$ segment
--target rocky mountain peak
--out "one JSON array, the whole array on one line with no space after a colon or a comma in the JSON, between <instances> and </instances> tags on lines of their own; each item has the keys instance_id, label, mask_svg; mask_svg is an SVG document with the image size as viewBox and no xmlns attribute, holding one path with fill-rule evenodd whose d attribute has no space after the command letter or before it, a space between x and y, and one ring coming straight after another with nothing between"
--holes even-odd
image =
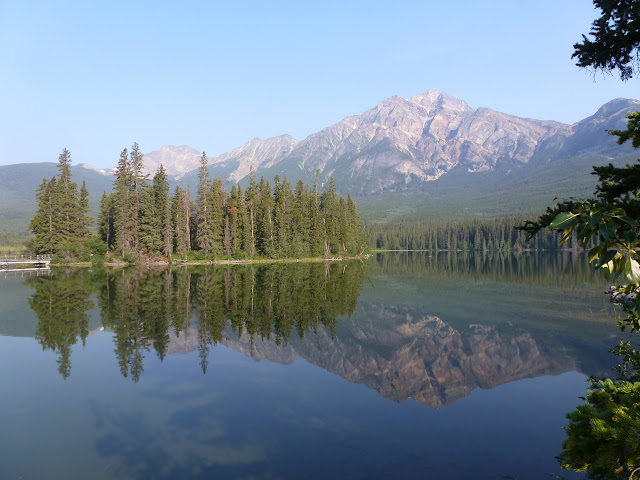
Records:
<instances>
[{"instance_id":1,"label":"rocky mountain peak","mask_svg":"<svg viewBox=\"0 0 640 480\"><path fill-rule=\"evenodd\" d=\"M293 137L289 135L283 135L263 140L257 137L229 152L223 154L210 160L210 165L226 168L231 170L227 178L232 181L238 181L248 175L253 167L254 171L260 168L268 168L274 165L278 161L290 153L299 142Z\"/></svg>"},{"instance_id":2,"label":"rocky mountain peak","mask_svg":"<svg viewBox=\"0 0 640 480\"><path fill-rule=\"evenodd\" d=\"M432 114L438 111L444 110L461 114L473 112L473 110L468 104L459 98L442 91L433 89L424 93L413 96L408 100L424 107Z\"/></svg>"},{"instance_id":3,"label":"rocky mountain peak","mask_svg":"<svg viewBox=\"0 0 640 480\"><path fill-rule=\"evenodd\" d=\"M192 147L186 146L164 146L158 150L148 153L143 156L143 163L145 172L151 175L155 174L161 163L168 174L179 178L185 174L199 167L200 160L202 153Z\"/></svg>"}]
</instances>

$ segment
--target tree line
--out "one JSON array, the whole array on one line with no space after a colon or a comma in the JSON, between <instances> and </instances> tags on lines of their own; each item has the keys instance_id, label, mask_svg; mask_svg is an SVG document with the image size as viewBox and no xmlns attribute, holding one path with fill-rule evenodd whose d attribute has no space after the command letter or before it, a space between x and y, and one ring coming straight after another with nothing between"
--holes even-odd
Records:
<instances>
[{"instance_id":1,"label":"tree line","mask_svg":"<svg viewBox=\"0 0 640 480\"><path fill-rule=\"evenodd\" d=\"M506 251L541 250L576 249L581 248L575 236L571 236L563 246L560 245L561 234L556 231L548 231L529 239L527 233L515 228L522 224L528 219L517 217L506 217L495 219L473 219L452 223L421 223L406 221L370 225L366 230L367 243L373 248L384 250L470 251L481 252L501 250Z\"/></svg>"},{"instance_id":2,"label":"tree line","mask_svg":"<svg viewBox=\"0 0 640 480\"><path fill-rule=\"evenodd\" d=\"M245 191L236 183L226 192L223 180L209 177L208 160L204 151L201 158L196 196L193 202L188 186L177 186L171 196L167 173L162 164L150 181L143 168L143 156L136 142L130 151L122 150L118 163L112 191L102 195L97 222L97 238L91 235L92 220L89 216L88 193L84 184L79 194L70 174L70 155L66 148L59 158L59 176L42 182L37 192L38 210L30 225L35 234L34 249L36 253L49 253L67 257L77 257L88 250L114 253L126 260L134 260L141 255L203 259L223 256L235 258L291 258L343 256L359 255L365 250L365 241L355 202L348 195L346 199L337 194L333 178L324 186L319 184L318 177L311 188L300 180L293 188L286 178L274 177L273 185L262 177L258 182L252 172Z\"/></svg>"}]
</instances>

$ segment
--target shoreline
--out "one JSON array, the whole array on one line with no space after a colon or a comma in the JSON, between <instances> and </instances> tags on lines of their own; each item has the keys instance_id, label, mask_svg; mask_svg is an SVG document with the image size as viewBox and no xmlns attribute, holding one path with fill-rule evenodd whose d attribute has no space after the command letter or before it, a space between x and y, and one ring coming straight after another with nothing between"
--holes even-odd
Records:
<instances>
[{"instance_id":1,"label":"shoreline","mask_svg":"<svg viewBox=\"0 0 640 480\"><path fill-rule=\"evenodd\" d=\"M351 260L361 260L371 258L371 253L358 256L342 257L326 257L298 258L270 259L205 260L183 260L161 261L150 261L138 263L119 262L105 262L100 264L96 264L91 262L72 262L51 264L50 268L63 267L90 267L94 266L115 267L127 267L131 266L146 267L160 267L165 266L176 267L196 265L239 265L260 264L283 263L310 263L329 262Z\"/></svg>"}]
</instances>

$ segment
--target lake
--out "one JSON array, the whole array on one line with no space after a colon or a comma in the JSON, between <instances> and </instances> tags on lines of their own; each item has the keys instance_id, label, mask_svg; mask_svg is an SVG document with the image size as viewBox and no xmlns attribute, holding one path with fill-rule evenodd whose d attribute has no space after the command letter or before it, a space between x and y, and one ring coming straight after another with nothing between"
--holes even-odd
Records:
<instances>
[{"instance_id":1,"label":"lake","mask_svg":"<svg viewBox=\"0 0 640 480\"><path fill-rule=\"evenodd\" d=\"M608 351L622 338L616 323L621 313L607 301L605 282L590 270L582 254L490 254L470 256L445 253L382 253L366 261L173 268L163 271L84 269L54 269L50 275L24 276L0 273L0 479L171 479L194 478L285 479L414 479L435 478L513 479L584 478L560 469L554 457L560 453L567 413L576 407L587 390L587 376L607 377L616 360Z\"/></svg>"}]
</instances>

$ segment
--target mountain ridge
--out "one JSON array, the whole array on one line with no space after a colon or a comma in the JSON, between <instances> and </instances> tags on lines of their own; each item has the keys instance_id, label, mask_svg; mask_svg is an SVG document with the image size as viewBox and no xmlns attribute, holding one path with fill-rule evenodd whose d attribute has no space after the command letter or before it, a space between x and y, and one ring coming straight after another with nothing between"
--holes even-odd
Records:
<instances>
[{"instance_id":1,"label":"mountain ridge","mask_svg":"<svg viewBox=\"0 0 640 480\"><path fill-rule=\"evenodd\" d=\"M414 189L422 183L435 181L455 168L464 168L470 173L496 171L506 164L512 169L534 162L548 162L564 157L598 154L618 156L623 152L605 130L625 127L625 114L640 108L640 101L630 99L616 98L601 106L593 115L571 125L551 120L539 120L514 116L485 107L473 109L464 100L439 90L429 90L406 99L397 95L383 100L360 115L351 115L299 141L287 134L262 140L257 137L230 151L208 159L212 175L234 182L243 181L252 170L258 175L269 172L285 175L293 179L311 179L318 170L323 182L332 176L340 177L339 186L356 194L363 195ZM166 147L144 155L149 174L164 159L165 169L177 179L194 175L199 165L199 154L194 148L185 147ZM179 169L173 168L169 149L189 149L189 162L182 151L173 153L178 159Z\"/></svg>"},{"instance_id":2,"label":"mountain ridge","mask_svg":"<svg viewBox=\"0 0 640 480\"><path fill-rule=\"evenodd\" d=\"M294 184L298 179L313 184L318 170L321 186L333 177L338 193L356 198L363 219L368 222L390 221L397 218L418 218L422 221L435 215L448 220L473 216L529 215L539 213L557 197L585 197L593 192L596 180L590 174L592 166L612 163L618 167L638 158L630 145L620 145L605 130L626 128L626 113L640 109L640 100L617 98L604 104L592 115L570 125L555 121L521 118L484 107L473 109L462 99L438 90L430 90L407 99L397 96L385 99L359 115L351 115L299 141L287 134L262 140L255 138L228 152L208 158L210 176L246 186L250 172L271 180L276 174ZM3 231L27 232L29 218L35 213L35 189L42 179L56 174L55 163L0 165L0 221ZM169 174L171 187L189 185L194 195L198 182L197 171L202 153L188 146L167 146L143 156L147 173L153 175L161 162ZM85 163L71 167L76 182L87 180L94 217L103 191L112 190L114 169L100 169Z\"/></svg>"},{"instance_id":3,"label":"mountain ridge","mask_svg":"<svg viewBox=\"0 0 640 480\"><path fill-rule=\"evenodd\" d=\"M485 107L473 109L464 100L439 90L430 90L407 99L396 95L386 99L359 115L351 115L299 141L287 134L265 139L256 138L228 152L209 158L209 169L213 175L236 183L244 179L253 171L258 175L271 170L294 178L312 178L317 170L323 182L332 176L339 176L344 190L363 195L411 189L422 183L436 181L454 168L464 168L470 173L494 171L506 163L513 169L533 161L546 162L565 157L598 154L618 156L624 152L605 131L624 127L626 114L640 107L640 101L630 99L616 98L601 106L593 115L571 125L555 121L517 117ZM200 163L200 152L188 146L177 147L167 146L144 155L145 169L152 175L162 162L167 172L178 180L189 175L193 176ZM113 169L99 169L83 163L84 168L92 168L100 173L111 174Z\"/></svg>"}]
</instances>

